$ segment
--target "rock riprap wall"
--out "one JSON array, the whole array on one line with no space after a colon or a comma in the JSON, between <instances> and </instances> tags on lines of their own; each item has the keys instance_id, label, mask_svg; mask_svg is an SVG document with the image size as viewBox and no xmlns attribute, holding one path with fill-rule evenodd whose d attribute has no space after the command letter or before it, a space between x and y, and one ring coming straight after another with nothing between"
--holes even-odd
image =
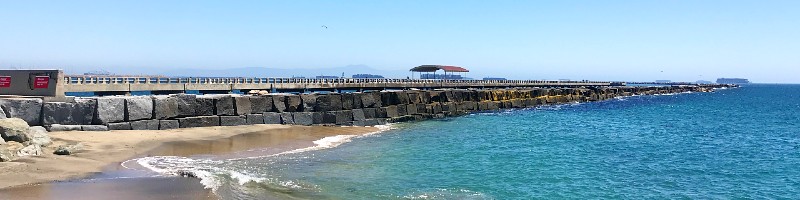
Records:
<instances>
[{"instance_id":1,"label":"rock riprap wall","mask_svg":"<svg viewBox=\"0 0 800 200\"><path fill-rule=\"evenodd\" d=\"M422 90L367 92L363 93L293 94L274 94L254 96L234 95L192 95L184 94L161 96L131 96L78 98L73 102L43 102L39 99L25 98L10 98L0 99L0 118L12 117L22 119L31 126L45 126L51 131L83 130L88 131L119 130L151 130L213 126L230 126L256 124L338 125L369 126L395 122L411 121L462 115L475 112L532 107L561 103L599 101L622 96L664 94L686 92L707 92L723 85L702 86L634 87L562 88L563 89L541 88L475 90Z\"/></svg>"}]
</instances>

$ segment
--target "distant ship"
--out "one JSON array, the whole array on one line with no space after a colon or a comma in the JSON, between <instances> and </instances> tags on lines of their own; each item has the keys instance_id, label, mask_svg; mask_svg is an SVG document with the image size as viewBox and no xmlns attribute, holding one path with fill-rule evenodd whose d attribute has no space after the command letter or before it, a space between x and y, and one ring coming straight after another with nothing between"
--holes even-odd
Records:
<instances>
[{"instance_id":1,"label":"distant ship","mask_svg":"<svg viewBox=\"0 0 800 200\"><path fill-rule=\"evenodd\" d=\"M751 82L747 79L741 78L718 78L716 82L719 84L747 84Z\"/></svg>"}]
</instances>

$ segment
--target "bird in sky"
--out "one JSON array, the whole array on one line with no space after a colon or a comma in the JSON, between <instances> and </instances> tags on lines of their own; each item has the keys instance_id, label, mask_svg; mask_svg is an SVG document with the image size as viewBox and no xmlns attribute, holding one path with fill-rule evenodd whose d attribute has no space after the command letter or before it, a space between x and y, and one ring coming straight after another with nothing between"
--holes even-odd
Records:
<instances>
[{"instance_id":1,"label":"bird in sky","mask_svg":"<svg viewBox=\"0 0 800 200\"><path fill-rule=\"evenodd\" d=\"M328 29L328 27L324 25L323 25L320 27L327 29Z\"/></svg>"}]
</instances>

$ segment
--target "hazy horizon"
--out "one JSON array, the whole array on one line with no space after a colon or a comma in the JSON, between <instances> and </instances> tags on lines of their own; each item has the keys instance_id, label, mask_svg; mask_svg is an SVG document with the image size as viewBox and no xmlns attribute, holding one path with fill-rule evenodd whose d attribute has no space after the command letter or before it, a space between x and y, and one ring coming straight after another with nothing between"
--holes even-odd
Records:
<instances>
[{"instance_id":1,"label":"hazy horizon","mask_svg":"<svg viewBox=\"0 0 800 200\"><path fill-rule=\"evenodd\" d=\"M512 79L549 79L651 81L659 79L678 81L715 80L719 78L746 78L758 83L799 83L800 61L795 57L800 47L800 14L795 11L800 1L533 1L524 2L504 1L489 2L481 1L353 1L339 2L317 1L238 1L234 2L190 1L4 1L0 11L0 47L0 68L59 68L75 74L102 69L118 74L139 73L163 73L182 69L219 70L254 67L286 69L306 69L309 73L323 69L361 66L401 75L412 67L424 64L458 65L471 70L466 76L474 78L501 77Z\"/></svg>"}]
</instances>

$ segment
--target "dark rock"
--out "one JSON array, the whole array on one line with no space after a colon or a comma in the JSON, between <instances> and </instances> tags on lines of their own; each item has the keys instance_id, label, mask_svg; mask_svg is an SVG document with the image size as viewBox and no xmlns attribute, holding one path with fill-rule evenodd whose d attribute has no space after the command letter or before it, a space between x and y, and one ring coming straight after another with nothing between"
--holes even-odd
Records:
<instances>
[{"instance_id":1,"label":"dark rock","mask_svg":"<svg viewBox=\"0 0 800 200\"><path fill-rule=\"evenodd\" d=\"M341 95L335 94L328 94L326 95L321 95L317 97L317 102L314 108L315 111L337 111L342 110L342 100Z\"/></svg>"},{"instance_id":2,"label":"dark rock","mask_svg":"<svg viewBox=\"0 0 800 200\"><path fill-rule=\"evenodd\" d=\"M153 119L153 99L146 97L125 97L125 121L132 121L146 119Z\"/></svg>"},{"instance_id":3,"label":"dark rock","mask_svg":"<svg viewBox=\"0 0 800 200\"><path fill-rule=\"evenodd\" d=\"M178 108L177 112L178 116L178 117L193 116L194 116L199 113L197 111L198 103L195 95L179 94L178 95L170 96L174 98L175 98ZM209 115L213 114L213 111L209 114ZM212 108L213 106L213 100L212 102ZM204 108L207 109L209 108Z\"/></svg>"},{"instance_id":4,"label":"dark rock","mask_svg":"<svg viewBox=\"0 0 800 200\"><path fill-rule=\"evenodd\" d=\"M284 111L289 112L298 112L302 110L303 108L302 100L300 96L296 95L286 95L285 98L286 110Z\"/></svg>"},{"instance_id":5,"label":"dark rock","mask_svg":"<svg viewBox=\"0 0 800 200\"><path fill-rule=\"evenodd\" d=\"M71 125L90 124L92 123L95 107L94 100L82 100L82 101L73 103L59 102L52 102L44 103L42 110L42 120L44 125L58 124Z\"/></svg>"},{"instance_id":6,"label":"dark rock","mask_svg":"<svg viewBox=\"0 0 800 200\"><path fill-rule=\"evenodd\" d=\"M381 109L385 109L386 116L387 118L391 118L399 116L398 110L397 106L388 106Z\"/></svg>"},{"instance_id":7,"label":"dark rock","mask_svg":"<svg viewBox=\"0 0 800 200\"><path fill-rule=\"evenodd\" d=\"M272 96L273 104L273 111L276 112L285 112L286 110L286 99L285 95L270 95L271 98Z\"/></svg>"},{"instance_id":8,"label":"dark rock","mask_svg":"<svg viewBox=\"0 0 800 200\"><path fill-rule=\"evenodd\" d=\"M49 125L48 131L52 132L69 131L82 131L84 125L67 125L55 124L51 124L53 125ZM106 127L106 129L108 128L104 125L85 125L88 126L99 126Z\"/></svg>"},{"instance_id":9,"label":"dark rock","mask_svg":"<svg viewBox=\"0 0 800 200\"><path fill-rule=\"evenodd\" d=\"M322 112L314 112L312 115L312 120L313 124L324 124L324 113Z\"/></svg>"},{"instance_id":10,"label":"dark rock","mask_svg":"<svg viewBox=\"0 0 800 200\"><path fill-rule=\"evenodd\" d=\"M178 119L180 127L180 128L201 127L219 126L220 124L220 117L218 116L199 116L197 117L190 117L182 118Z\"/></svg>"},{"instance_id":11,"label":"dark rock","mask_svg":"<svg viewBox=\"0 0 800 200\"><path fill-rule=\"evenodd\" d=\"M336 118L337 118L337 124L344 124L345 122L352 121L353 119L353 112L350 110L341 110L343 111L338 111Z\"/></svg>"},{"instance_id":12,"label":"dark rock","mask_svg":"<svg viewBox=\"0 0 800 200\"><path fill-rule=\"evenodd\" d=\"M356 94L356 97L360 99L363 108L376 108L381 106L376 106L375 97L374 93L358 93L360 94Z\"/></svg>"},{"instance_id":13,"label":"dark rock","mask_svg":"<svg viewBox=\"0 0 800 200\"><path fill-rule=\"evenodd\" d=\"M383 105L395 105L400 104L400 98L397 92L383 92L382 94L381 92L381 97Z\"/></svg>"},{"instance_id":14,"label":"dark rock","mask_svg":"<svg viewBox=\"0 0 800 200\"><path fill-rule=\"evenodd\" d=\"M247 121L245 116L220 116L220 126L234 126L247 125Z\"/></svg>"},{"instance_id":15,"label":"dark rock","mask_svg":"<svg viewBox=\"0 0 800 200\"><path fill-rule=\"evenodd\" d=\"M367 126L365 121L363 120L359 120L361 121L352 121L350 124L350 125L355 126Z\"/></svg>"},{"instance_id":16,"label":"dark rock","mask_svg":"<svg viewBox=\"0 0 800 200\"><path fill-rule=\"evenodd\" d=\"M203 96L201 99L201 97L195 98L194 108L195 110L194 114L189 116L209 116L213 115L216 111L215 104L215 100L212 98L207 97Z\"/></svg>"},{"instance_id":17,"label":"dark rock","mask_svg":"<svg viewBox=\"0 0 800 200\"><path fill-rule=\"evenodd\" d=\"M80 130L83 131L109 131L109 129L107 126L103 125L80 125Z\"/></svg>"},{"instance_id":18,"label":"dark rock","mask_svg":"<svg viewBox=\"0 0 800 200\"><path fill-rule=\"evenodd\" d=\"M396 104L398 114L399 116L403 116L408 115L407 111L407 107L409 107L405 104L398 104L397 106Z\"/></svg>"},{"instance_id":19,"label":"dark rock","mask_svg":"<svg viewBox=\"0 0 800 200\"><path fill-rule=\"evenodd\" d=\"M247 124L264 124L264 118L263 114L249 114L247 115L246 116L246 120Z\"/></svg>"},{"instance_id":20,"label":"dark rock","mask_svg":"<svg viewBox=\"0 0 800 200\"><path fill-rule=\"evenodd\" d=\"M233 97L235 107L234 111L236 115L244 115L253 113L252 106L251 98L248 96L235 96L237 97Z\"/></svg>"},{"instance_id":21,"label":"dark rock","mask_svg":"<svg viewBox=\"0 0 800 200\"><path fill-rule=\"evenodd\" d=\"M281 117L279 113L271 112L265 112L264 114L263 112L264 122L266 124L281 124Z\"/></svg>"},{"instance_id":22,"label":"dark rock","mask_svg":"<svg viewBox=\"0 0 800 200\"><path fill-rule=\"evenodd\" d=\"M301 94L300 97L302 101L302 111L307 112L311 112L315 111L314 108L317 103L317 95L315 94Z\"/></svg>"},{"instance_id":23,"label":"dark rock","mask_svg":"<svg viewBox=\"0 0 800 200\"><path fill-rule=\"evenodd\" d=\"M310 112L295 112L291 114L293 115L292 116L294 124L301 125L309 126L313 124L313 114Z\"/></svg>"},{"instance_id":24,"label":"dark rock","mask_svg":"<svg viewBox=\"0 0 800 200\"><path fill-rule=\"evenodd\" d=\"M71 155L79 152L82 151L84 147L83 146L81 143L77 143L79 144L69 145L59 146L54 152L55 155Z\"/></svg>"},{"instance_id":25,"label":"dark rock","mask_svg":"<svg viewBox=\"0 0 800 200\"><path fill-rule=\"evenodd\" d=\"M4 112L5 116L9 118L19 118L25 121L32 126L41 125L41 114L43 102L42 99L34 98L0 98L0 107Z\"/></svg>"},{"instance_id":26,"label":"dark rock","mask_svg":"<svg viewBox=\"0 0 800 200\"><path fill-rule=\"evenodd\" d=\"M230 95L215 95L211 97L214 99L215 110L215 114L220 116L225 115L236 115L235 108L234 100L232 96Z\"/></svg>"},{"instance_id":27,"label":"dark rock","mask_svg":"<svg viewBox=\"0 0 800 200\"><path fill-rule=\"evenodd\" d=\"M130 122L120 122L116 123L109 123L108 126L109 130L132 130L132 126L131 126Z\"/></svg>"},{"instance_id":28,"label":"dark rock","mask_svg":"<svg viewBox=\"0 0 800 200\"><path fill-rule=\"evenodd\" d=\"M383 107L379 108L376 108L375 111L375 118L387 118L387 107Z\"/></svg>"},{"instance_id":29,"label":"dark rock","mask_svg":"<svg viewBox=\"0 0 800 200\"><path fill-rule=\"evenodd\" d=\"M377 109L375 108L363 108L364 117L367 119L372 119L377 117Z\"/></svg>"},{"instance_id":30,"label":"dark rock","mask_svg":"<svg viewBox=\"0 0 800 200\"><path fill-rule=\"evenodd\" d=\"M356 121L362 121L366 119L364 111L361 109L354 109L352 110L353 116L353 120Z\"/></svg>"},{"instance_id":31,"label":"dark rock","mask_svg":"<svg viewBox=\"0 0 800 200\"><path fill-rule=\"evenodd\" d=\"M358 95L354 94L351 93L352 96L353 94L353 109L358 109L363 108L363 105L361 99Z\"/></svg>"},{"instance_id":32,"label":"dark rock","mask_svg":"<svg viewBox=\"0 0 800 200\"><path fill-rule=\"evenodd\" d=\"M326 124L336 124L337 122L336 116L338 111L329 111L323 113L323 123Z\"/></svg>"},{"instance_id":33,"label":"dark rock","mask_svg":"<svg viewBox=\"0 0 800 200\"><path fill-rule=\"evenodd\" d=\"M410 102L408 94L404 91L398 91L393 93L397 94L396 95L398 99L400 104L409 104Z\"/></svg>"},{"instance_id":34,"label":"dark rock","mask_svg":"<svg viewBox=\"0 0 800 200\"><path fill-rule=\"evenodd\" d=\"M406 106L406 110L407 110L406 114L409 115L413 115L418 113L417 109L417 105L415 104L410 104Z\"/></svg>"},{"instance_id":35,"label":"dark rock","mask_svg":"<svg viewBox=\"0 0 800 200\"><path fill-rule=\"evenodd\" d=\"M294 124L294 122L293 118L292 113L280 113L281 124Z\"/></svg>"},{"instance_id":36,"label":"dark rock","mask_svg":"<svg viewBox=\"0 0 800 200\"><path fill-rule=\"evenodd\" d=\"M152 96L153 106L153 115L154 119L168 119L173 118L179 116L178 101L177 97L165 96Z\"/></svg>"},{"instance_id":37,"label":"dark rock","mask_svg":"<svg viewBox=\"0 0 800 200\"><path fill-rule=\"evenodd\" d=\"M140 121L136 121L130 122L131 129L134 130L159 130L159 120L142 120Z\"/></svg>"},{"instance_id":38,"label":"dark rock","mask_svg":"<svg viewBox=\"0 0 800 200\"><path fill-rule=\"evenodd\" d=\"M260 114L264 112L272 111L272 98L268 98L264 96L251 96L250 98L251 106L251 110L253 114Z\"/></svg>"},{"instance_id":39,"label":"dark rock","mask_svg":"<svg viewBox=\"0 0 800 200\"><path fill-rule=\"evenodd\" d=\"M175 129L180 128L179 120L159 120L159 130L164 130Z\"/></svg>"},{"instance_id":40,"label":"dark rock","mask_svg":"<svg viewBox=\"0 0 800 200\"><path fill-rule=\"evenodd\" d=\"M351 93L346 93L341 95L342 101L342 110L349 110L353 109L353 104L355 97L356 96Z\"/></svg>"},{"instance_id":41,"label":"dark rock","mask_svg":"<svg viewBox=\"0 0 800 200\"><path fill-rule=\"evenodd\" d=\"M364 125L367 126L373 126L380 125L377 119L367 119L365 120L364 121Z\"/></svg>"}]
</instances>

